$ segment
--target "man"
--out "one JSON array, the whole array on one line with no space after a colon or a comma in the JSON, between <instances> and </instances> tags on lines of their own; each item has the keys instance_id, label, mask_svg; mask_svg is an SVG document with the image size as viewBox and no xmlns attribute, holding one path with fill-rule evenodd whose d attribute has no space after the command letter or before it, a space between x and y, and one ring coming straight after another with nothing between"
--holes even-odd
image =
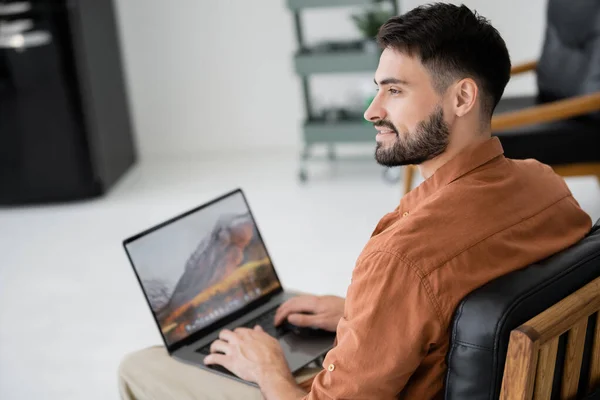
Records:
<instances>
[{"instance_id":1,"label":"man","mask_svg":"<svg viewBox=\"0 0 600 400\"><path fill-rule=\"evenodd\" d=\"M356 264L346 298L302 296L283 304L276 315L276 324L287 318L292 324L317 326L337 332L337 344L326 356L323 367L306 390L298 386L286 366L278 342L257 328L223 331L204 362L223 365L237 375L259 384L261 392L251 389L233 394L240 384L230 383L207 387L217 379L200 370L180 366L159 349L137 353L124 362L120 373L123 394L162 398L150 389L170 388L175 398L260 398L261 394L267 399L441 399L446 367L444 361L449 345L449 327L455 307L469 292L500 276L557 253L583 238L591 228L591 218L577 204L563 180L547 166L532 160L520 161L505 159L499 139L490 137L491 117L509 79L511 64L504 41L488 21L463 6L435 4L414 9L403 16L391 18L379 30L378 39L383 51L374 79L379 91L364 116L377 128L376 161L387 166L417 164L426 181L403 198L399 206L380 221Z\"/></svg>"}]
</instances>

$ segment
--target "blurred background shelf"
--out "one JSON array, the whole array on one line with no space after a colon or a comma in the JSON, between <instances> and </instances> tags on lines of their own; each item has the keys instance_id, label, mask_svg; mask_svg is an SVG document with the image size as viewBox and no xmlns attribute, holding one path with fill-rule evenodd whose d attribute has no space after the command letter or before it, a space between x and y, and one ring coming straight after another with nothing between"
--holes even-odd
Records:
<instances>
[{"instance_id":1,"label":"blurred background shelf","mask_svg":"<svg viewBox=\"0 0 600 400\"><path fill-rule=\"evenodd\" d=\"M363 110L357 109L357 104L345 104L340 106L314 107L311 92L310 75L325 74L329 75L338 74L374 72L377 68L381 51L374 40L380 25L392 15L398 15L398 0L285 0L293 15L298 50L294 57L294 68L302 83L302 90L306 116L303 128L303 149L300 156L300 164L299 179L304 183L308 178L308 163L313 160L313 148L320 146L327 146L327 159L332 162L340 160L336 152L336 145L364 143L375 146L375 131L372 125L362 119ZM353 41L349 37L347 41L327 42L307 46L304 38L302 12L311 7L364 6L362 12L351 16L361 34L361 39ZM367 95L363 98L365 108L372 98Z\"/></svg>"},{"instance_id":2,"label":"blurred background shelf","mask_svg":"<svg viewBox=\"0 0 600 400\"><path fill-rule=\"evenodd\" d=\"M331 52L302 52L296 55L295 60L295 69L297 74L304 76L315 74L342 73L361 72L375 71L377 67L380 53L378 52L366 51L360 48L355 50L351 50Z\"/></svg>"},{"instance_id":3,"label":"blurred background shelf","mask_svg":"<svg viewBox=\"0 0 600 400\"><path fill-rule=\"evenodd\" d=\"M323 121L309 121L305 122L303 129L305 143L314 144L323 144L341 142L349 143L364 142L374 142L376 131L372 125L360 120L352 121L327 122Z\"/></svg>"},{"instance_id":4,"label":"blurred background shelf","mask_svg":"<svg viewBox=\"0 0 600 400\"><path fill-rule=\"evenodd\" d=\"M287 0L287 7L291 10L298 10L307 8L330 7L348 6L365 5L370 5L376 2L373 0Z\"/></svg>"}]
</instances>

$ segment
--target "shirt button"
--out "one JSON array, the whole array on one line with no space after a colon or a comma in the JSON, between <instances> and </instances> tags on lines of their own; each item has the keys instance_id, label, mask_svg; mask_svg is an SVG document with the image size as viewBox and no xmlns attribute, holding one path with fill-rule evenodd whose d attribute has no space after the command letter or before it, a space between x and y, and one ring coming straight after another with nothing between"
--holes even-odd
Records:
<instances>
[{"instance_id":1,"label":"shirt button","mask_svg":"<svg viewBox=\"0 0 600 400\"><path fill-rule=\"evenodd\" d=\"M334 364L330 364L328 367L328 371L333 372L335 368L335 365Z\"/></svg>"},{"instance_id":2,"label":"shirt button","mask_svg":"<svg viewBox=\"0 0 600 400\"><path fill-rule=\"evenodd\" d=\"M403 217L407 217L409 214L408 210L407 212L405 212L403 213Z\"/></svg>"}]
</instances>

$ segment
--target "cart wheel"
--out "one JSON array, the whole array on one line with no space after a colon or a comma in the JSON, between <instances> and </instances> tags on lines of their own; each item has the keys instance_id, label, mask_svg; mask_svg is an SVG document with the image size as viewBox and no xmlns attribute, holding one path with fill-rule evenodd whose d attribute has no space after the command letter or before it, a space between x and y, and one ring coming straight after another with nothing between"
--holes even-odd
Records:
<instances>
[{"instance_id":1,"label":"cart wheel","mask_svg":"<svg viewBox=\"0 0 600 400\"><path fill-rule=\"evenodd\" d=\"M301 183L306 183L308 180L308 175L306 170L303 169L299 171L298 178Z\"/></svg>"},{"instance_id":2,"label":"cart wheel","mask_svg":"<svg viewBox=\"0 0 600 400\"><path fill-rule=\"evenodd\" d=\"M383 180L387 182L387 183L394 184L399 182L400 180L400 175L398 170L400 169L396 168L385 168L382 174Z\"/></svg>"},{"instance_id":3,"label":"cart wheel","mask_svg":"<svg viewBox=\"0 0 600 400\"><path fill-rule=\"evenodd\" d=\"M330 161L334 161L338 158L337 157L334 145L330 145L328 148L327 155L328 160Z\"/></svg>"}]
</instances>

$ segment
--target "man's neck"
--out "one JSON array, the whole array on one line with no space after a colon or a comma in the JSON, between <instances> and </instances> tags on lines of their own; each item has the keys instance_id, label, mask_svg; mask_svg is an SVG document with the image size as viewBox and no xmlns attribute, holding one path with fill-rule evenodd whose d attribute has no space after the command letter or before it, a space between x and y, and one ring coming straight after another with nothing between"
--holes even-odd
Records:
<instances>
[{"instance_id":1,"label":"man's neck","mask_svg":"<svg viewBox=\"0 0 600 400\"><path fill-rule=\"evenodd\" d=\"M422 176L427 179L433 175L438 169L458 155L461 151L470 146L485 142L491 138L491 132L489 128L488 129L482 130L474 134L472 133L467 136L453 135L454 140L451 140L445 152L438 156L421 164L418 166Z\"/></svg>"}]
</instances>

